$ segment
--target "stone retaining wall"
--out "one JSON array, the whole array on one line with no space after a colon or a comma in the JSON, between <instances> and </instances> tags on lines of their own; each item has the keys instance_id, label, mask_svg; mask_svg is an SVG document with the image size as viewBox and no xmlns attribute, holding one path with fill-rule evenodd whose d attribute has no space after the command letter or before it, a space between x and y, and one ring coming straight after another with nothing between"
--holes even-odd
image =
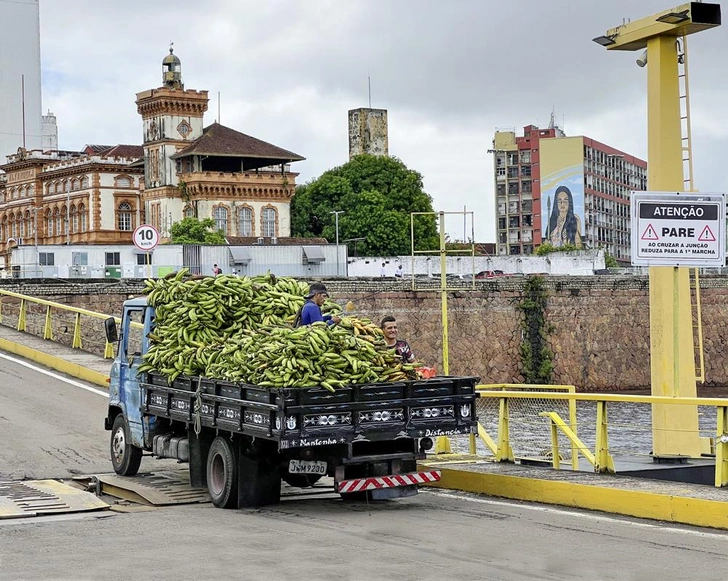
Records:
<instances>
[{"instance_id":1,"label":"stone retaining wall","mask_svg":"<svg viewBox=\"0 0 728 581\"><path fill-rule=\"evenodd\" d=\"M580 390L599 391L648 388L650 384L648 282L647 276L587 276L581 277L545 277L549 295L545 317L553 331L549 336L555 366L554 383L575 384ZM525 277L510 277L477 282L475 289L448 292L449 370L451 374L478 375L487 383L521 383L519 347L521 336L521 315L516 305L522 297ZM440 293L436 289L437 281L418 281L418 290L412 290L410 281L371 279L326 281L333 299L343 304L350 299L355 305L355 315L378 321L386 314L393 314L398 320L401 337L409 341L417 357L443 371ZM10 290L100 312L118 315L123 301L142 292L142 281L18 281L0 281L0 289ZM728 385L728 356L725 351L728 329L728 276L706 276L701 279L703 322L707 385ZM96 350L86 341L85 347Z\"/></svg>"}]
</instances>

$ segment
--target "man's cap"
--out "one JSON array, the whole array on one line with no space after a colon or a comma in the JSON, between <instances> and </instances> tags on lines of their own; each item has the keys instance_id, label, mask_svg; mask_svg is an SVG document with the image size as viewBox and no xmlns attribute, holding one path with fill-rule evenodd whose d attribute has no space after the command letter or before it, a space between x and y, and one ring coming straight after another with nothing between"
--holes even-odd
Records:
<instances>
[{"instance_id":1,"label":"man's cap","mask_svg":"<svg viewBox=\"0 0 728 581\"><path fill-rule=\"evenodd\" d=\"M327 289L325 285L321 283L312 283L309 289L309 293L306 298L312 298L315 294L322 293L328 297L328 293Z\"/></svg>"}]
</instances>

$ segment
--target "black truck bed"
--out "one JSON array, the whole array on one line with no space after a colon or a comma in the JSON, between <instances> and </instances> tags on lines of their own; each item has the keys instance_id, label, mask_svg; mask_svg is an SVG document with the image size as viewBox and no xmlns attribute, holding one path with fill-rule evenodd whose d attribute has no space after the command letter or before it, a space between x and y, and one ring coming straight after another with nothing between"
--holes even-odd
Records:
<instances>
[{"instance_id":1,"label":"black truck bed","mask_svg":"<svg viewBox=\"0 0 728 581\"><path fill-rule=\"evenodd\" d=\"M405 437L416 438L477 433L475 386L479 377L437 377L425 380L355 385L338 389L334 393L322 388L265 388L248 384L194 377L179 377L169 386L166 375L150 372L143 383L145 413L170 419L278 441L281 449L348 443L359 440L376 441Z\"/></svg>"}]
</instances>

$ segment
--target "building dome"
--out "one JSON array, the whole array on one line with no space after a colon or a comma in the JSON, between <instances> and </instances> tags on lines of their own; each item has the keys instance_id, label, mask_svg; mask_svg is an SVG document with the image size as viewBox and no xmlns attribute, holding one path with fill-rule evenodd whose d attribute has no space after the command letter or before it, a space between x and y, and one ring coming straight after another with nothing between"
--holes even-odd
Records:
<instances>
[{"instance_id":1,"label":"building dome","mask_svg":"<svg viewBox=\"0 0 728 581\"><path fill-rule=\"evenodd\" d=\"M167 67L177 65L177 66L181 65L181 61L173 52L173 47L170 47L169 54L164 57L162 64Z\"/></svg>"},{"instance_id":2,"label":"building dome","mask_svg":"<svg viewBox=\"0 0 728 581\"><path fill-rule=\"evenodd\" d=\"M177 89L183 89L183 86L181 72L181 61L173 52L173 48L171 45L169 49L169 54L165 56L162 63L163 71L163 82L165 87Z\"/></svg>"}]
</instances>

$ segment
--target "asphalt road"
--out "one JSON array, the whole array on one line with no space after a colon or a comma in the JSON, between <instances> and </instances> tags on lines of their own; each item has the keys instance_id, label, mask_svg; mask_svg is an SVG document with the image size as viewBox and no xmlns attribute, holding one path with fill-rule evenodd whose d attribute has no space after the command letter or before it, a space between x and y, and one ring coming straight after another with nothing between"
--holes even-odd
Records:
<instances>
[{"instance_id":1,"label":"asphalt road","mask_svg":"<svg viewBox=\"0 0 728 581\"><path fill-rule=\"evenodd\" d=\"M431 490L416 497L369 505L344 503L335 497L290 500L266 509L224 511L208 505L189 505L126 513L110 512L16 520L0 520L0 581L132 579L175 580L239 579L294 580L359 580L382 579L413 580L631 579L664 581L707 578L728 567L728 534L650 522ZM102 426L105 398L0 357L0 478L66 478L77 473L109 472L107 435ZM155 468L154 461L145 457L141 471Z\"/></svg>"}]
</instances>

